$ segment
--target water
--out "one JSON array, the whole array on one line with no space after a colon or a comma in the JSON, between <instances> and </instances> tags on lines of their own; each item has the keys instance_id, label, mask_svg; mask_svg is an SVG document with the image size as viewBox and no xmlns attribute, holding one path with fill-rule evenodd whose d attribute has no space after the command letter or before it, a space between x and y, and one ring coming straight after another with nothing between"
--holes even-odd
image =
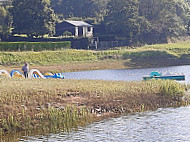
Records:
<instances>
[{"instance_id":1,"label":"water","mask_svg":"<svg viewBox=\"0 0 190 142\"><path fill-rule=\"evenodd\" d=\"M185 65L187 66L176 66L168 67L154 68L136 69L124 69L106 70L98 70L90 71L72 72L64 73L66 79L87 79L104 80L112 80L129 81L138 81L142 80L142 76L147 75L148 75L153 71L157 71L163 73L167 71L168 70L174 73L183 73L185 76L185 81L183 81L181 82L190 83L190 65Z\"/></svg>"},{"instance_id":2,"label":"water","mask_svg":"<svg viewBox=\"0 0 190 142\"><path fill-rule=\"evenodd\" d=\"M61 141L70 142L144 142L142 141L149 142L190 142L190 106L187 107L159 109L156 111L147 112L131 115L122 116L117 118L113 118L94 123L86 127L81 127L78 131L74 131L69 134L66 133L50 134L46 136L27 137L27 141L40 142L45 142L43 141L52 142L63 142ZM24 141L25 138L21 139Z\"/></svg>"},{"instance_id":3,"label":"water","mask_svg":"<svg viewBox=\"0 0 190 142\"><path fill-rule=\"evenodd\" d=\"M64 141L69 142L118 142L154 142L175 142L186 142L190 142L190 106L186 107L161 109L151 112L146 112L138 114L123 116L116 118L107 119L99 122L94 123L86 127L81 127L76 131L71 132L70 134L66 133L50 134L45 136L39 135L31 137L20 137L20 141L45 142L43 141L52 142L60 142ZM186 80L181 82L190 83L190 65L186 66L178 66L157 68L135 69L106 70L86 71L80 72L76 72L64 73L66 79L87 79L110 80L135 81L142 80L142 76L150 74L150 72L154 71L165 72L167 69L174 73L185 73Z\"/></svg>"}]
</instances>

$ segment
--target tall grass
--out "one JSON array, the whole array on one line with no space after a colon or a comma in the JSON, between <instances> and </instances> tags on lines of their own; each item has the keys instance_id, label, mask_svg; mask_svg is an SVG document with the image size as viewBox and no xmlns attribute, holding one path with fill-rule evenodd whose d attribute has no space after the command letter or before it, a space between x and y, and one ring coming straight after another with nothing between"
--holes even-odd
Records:
<instances>
[{"instance_id":1,"label":"tall grass","mask_svg":"<svg viewBox=\"0 0 190 142\"><path fill-rule=\"evenodd\" d=\"M117 114L131 112L143 111L155 109L159 107L175 106L175 104L179 104L184 90L186 86L170 81L157 80L142 82L133 82L111 81L82 80L78 80L40 79L2 79L1 77L0 82L1 83L0 90L0 133L11 132L15 132L27 130L36 130L42 132L53 132L62 130L69 131L73 128L75 128L80 125L84 125L95 119L91 113L99 114L106 113Z\"/></svg>"},{"instance_id":2,"label":"tall grass","mask_svg":"<svg viewBox=\"0 0 190 142\"><path fill-rule=\"evenodd\" d=\"M1 120L0 129L0 133L2 134L6 132L17 133L15 132L24 131L30 131L34 130L36 134L37 133L42 133L57 132L61 131L70 132L73 128L77 128L77 126L81 125L85 125L93 120L91 115L88 111L87 109L82 109L84 108L79 109L75 107L66 106L64 110L52 108L41 110L40 113L33 115L29 115L21 114L23 115L17 114L16 116L12 115L8 116L8 117Z\"/></svg>"}]
</instances>

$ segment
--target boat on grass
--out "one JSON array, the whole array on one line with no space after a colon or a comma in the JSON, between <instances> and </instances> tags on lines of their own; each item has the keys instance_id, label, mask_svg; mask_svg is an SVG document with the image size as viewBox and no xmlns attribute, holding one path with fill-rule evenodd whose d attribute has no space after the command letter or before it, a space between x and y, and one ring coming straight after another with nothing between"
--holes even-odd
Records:
<instances>
[{"instance_id":1,"label":"boat on grass","mask_svg":"<svg viewBox=\"0 0 190 142\"><path fill-rule=\"evenodd\" d=\"M147 75L143 76L143 80L158 79L163 79L178 80L185 80L185 75L181 73L171 73L170 71L166 71L166 72L162 74L162 73L155 71L153 71L149 74L151 75Z\"/></svg>"}]
</instances>

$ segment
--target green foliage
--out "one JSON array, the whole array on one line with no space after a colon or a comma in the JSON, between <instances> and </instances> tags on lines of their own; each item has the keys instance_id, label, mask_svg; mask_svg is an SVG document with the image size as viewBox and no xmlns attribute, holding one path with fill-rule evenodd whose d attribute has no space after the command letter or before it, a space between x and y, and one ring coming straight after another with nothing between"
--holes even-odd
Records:
<instances>
[{"instance_id":1,"label":"green foliage","mask_svg":"<svg viewBox=\"0 0 190 142\"><path fill-rule=\"evenodd\" d=\"M10 16L9 13L5 7L1 7L0 5L0 40L6 38L8 34L9 36L10 32L10 25L9 27L10 21L9 22L10 18L9 20Z\"/></svg>"},{"instance_id":2,"label":"green foliage","mask_svg":"<svg viewBox=\"0 0 190 142\"><path fill-rule=\"evenodd\" d=\"M95 17L102 14L104 10L105 4L107 0L76 0L51 0L51 2L52 6L56 13L61 14L63 14L64 18L79 17L85 18L90 17Z\"/></svg>"},{"instance_id":3,"label":"green foliage","mask_svg":"<svg viewBox=\"0 0 190 142\"><path fill-rule=\"evenodd\" d=\"M63 33L64 34L62 35L67 37L68 36L72 36L72 33L68 31L66 31Z\"/></svg>"},{"instance_id":4,"label":"green foliage","mask_svg":"<svg viewBox=\"0 0 190 142\"><path fill-rule=\"evenodd\" d=\"M0 7L0 24L1 26L5 24L5 20L7 13L7 12L4 7Z\"/></svg>"},{"instance_id":5,"label":"green foliage","mask_svg":"<svg viewBox=\"0 0 190 142\"><path fill-rule=\"evenodd\" d=\"M0 51L38 51L49 50L53 50L65 48L70 48L71 44L69 41L64 41L66 42L0 42Z\"/></svg>"},{"instance_id":6,"label":"green foliage","mask_svg":"<svg viewBox=\"0 0 190 142\"><path fill-rule=\"evenodd\" d=\"M130 43L134 42L138 35L140 31L140 26L137 20L138 18L138 1L136 0L130 0L128 1L124 0L120 0L114 1L116 0L111 0L108 2L107 9L107 14L105 18L105 22L106 28L108 33L122 36L126 36L129 42Z\"/></svg>"},{"instance_id":7,"label":"green foliage","mask_svg":"<svg viewBox=\"0 0 190 142\"><path fill-rule=\"evenodd\" d=\"M18 0L14 0L12 4L13 6L10 10L13 16L13 32L19 34L26 34L30 37L37 36L35 37L41 36L45 34L53 35L55 31L55 16L54 12L50 7L50 0L24 0L26 1Z\"/></svg>"},{"instance_id":8,"label":"green foliage","mask_svg":"<svg viewBox=\"0 0 190 142\"><path fill-rule=\"evenodd\" d=\"M111 34L114 35L127 37L129 44L139 43L146 43L150 44L167 42L167 39L171 37L177 37L187 35L190 26L189 17L190 10L189 6L185 1L181 0L139 0L131 1L133 0L128 1L122 0L110 0L107 5L107 14L104 18L104 25L106 29L107 34Z\"/></svg>"},{"instance_id":9,"label":"green foliage","mask_svg":"<svg viewBox=\"0 0 190 142\"><path fill-rule=\"evenodd\" d=\"M160 94L163 95L175 97L181 97L183 96L184 88L183 86L182 88L182 85L174 81L169 80L165 80L167 81L162 82L160 86Z\"/></svg>"},{"instance_id":10,"label":"green foliage","mask_svg":"<svg viewBox=\"0 0 190 142\"><path fill-rule=\"evenodd\" d=\"M161 0L157 1L149 0L140 0L140 14L144 16L151 24L152 30L154 30L161 34L162 33L163 33L167 36L165 37L174 37L184 35L187 31L186 27L188 22L190 9L189 10L189 6L187 6L187 4L180 0ZM151 8L150 6L151 4Z\"/></svg>"}]
</instances>

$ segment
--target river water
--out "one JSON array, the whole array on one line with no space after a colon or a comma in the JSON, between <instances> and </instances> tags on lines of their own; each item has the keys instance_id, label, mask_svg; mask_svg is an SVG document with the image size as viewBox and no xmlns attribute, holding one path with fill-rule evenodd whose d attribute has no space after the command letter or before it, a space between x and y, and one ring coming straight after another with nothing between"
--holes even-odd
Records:
<instances>
[{"instance_id":1,"label":"river water","mask_svg":"<svg viewBox=\"0 0 190 142\"><path fill-rule=\"evenodd\" d=\"M79 131L74 131L69 134L65 133L51 134L45 136L25 137L19 140L22 141L45 142L63 142L61 141L68 142L190 142L190 106L186 106L188 107L173 108L161 109L161 108L156 111L146 112L130 115L123 116L116 118L107 119L99 122L94 123L86 127L82 127L77 130Z\"/></svg>"},{"instance_id":2,"label":"river water","mask_svg":"<svg viewBox=\"0 0 190 142\"><path fill-rule=\"evenodd\" d=\"M187 107L159 109L156 111L145 112L136 114L123 116L116 118L112 118L91 124L86 127L81 127L76 131L69 133L65 133L51 134L44 136L39 135L30 137L20 137L20 141L45 142L43 141L52 142L60 142L64 141L69 142L144 142L183 142L187 141L190 142L190 106ZM104 70L88 71L78 72L64 73L66 79L87 79L110 80L135 81L141 81L143 75L148 75L152 71L158 71L163 73L167 70L176 73L184 73L186 78L182 83L190 83L190 66L189 65L185 66L178 66L158 68L134 69L108 70Z\"/></svg>"},{"instance_id":3,"label":"river water","mask_svg":"<svg viewBox=\"0 0 190 142\"><path fill-rule=\"evenodd\" d=\"M87 79L104 80L112 80L129 81L138 81L142 80L142 76L144 75L148 75L153 71L157 71L161 73L163 73L167 71L167 70L174 73L183 73L185 76L186 77L184 82L186 83L190 82L190 65L185 65L187 66L173 66L169 67L153 68L135 69L124 69L106 70L98 70L90 71L72 72L64 73L65 78L68 79Z\"/></svg>"}]
</instances>

